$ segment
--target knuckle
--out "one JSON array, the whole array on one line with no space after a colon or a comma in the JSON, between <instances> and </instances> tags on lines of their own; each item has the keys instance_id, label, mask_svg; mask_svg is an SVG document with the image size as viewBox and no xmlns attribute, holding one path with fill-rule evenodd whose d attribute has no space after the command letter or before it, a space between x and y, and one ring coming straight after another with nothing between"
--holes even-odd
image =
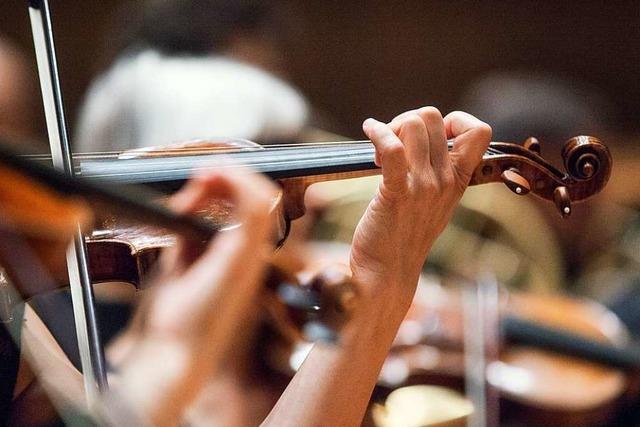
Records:
<instances>
[{"instance_id":1,"label":"knuckle","mask_svg":"<svg viewBox=\"0 0 640 427\"><path fill-rule=\"evenodd\" d=\"M383 204L391 201L395 201L399 200L406 195L406 182L399 178L395 178L395 179L384 181L384 185L381 185L379 189L379 200L384 201ZM390 208L390 206L386 204L385 208Z\"/></svg>"},{"instance_id":2,"label":"knuckle","mask_svg":"<svg viewBox=\"0 0 640 427\"><path fill-rule=\"evenodd\" d=\"M425 194L438 195L441 191L439 182L435 175L428 173L424 173L415 183L417 188L420 194Z\"/></svg>"},{"instance_id":3,"label":"knuckle","mask_svg":"<svg viewBox=\"0 0 640 427\"><path fill-rule=\"evenodd\" d=\"M429 107L423 107L420 111L422 117L426 120L430 122L435 121L439 121L443 120L443 117L440 111L440 110L435 107L431 106L427 106Z\"/></svg>"},{"instance_id":4,"label":"knuckle","mask_svg":"<svg viewBox=\"0 0 640 427\"><path fill-rule=\"evenodd\" d=\"M372 136L376 138L380 138L384 136L386 132L387 128L383 123L377 122L371 127Z\"/></svg>"},{"instance_id":5,"label":"knuckle","mask_svg":"<svg viewBox=\"0 0 640 427\"><path fill-rule=\"evenodd\" d=\"M427 188L428 192L438 198L442 198L443 195L446 194L446 190L444 186L441 182L434 181L428 185Z\"/></svg>"},{"instance_id":6,"label":"knuckle","mask_svg":"<svg viewBox=\"0 0 640 427\"><path fill-rule=\"evenodd\" d=\"M399 142L394 142L385 146L383 150L382 155L383 157L392 158L399 158L400 156L404 156L404 146Z\"/></svg>"},{"instance_id":7,"label":"knuckle","mask_svg":"<svg viewBox=\"0 0 640 427\"><path fill-rule=\"evenodd\" d=\"M422 126L424 125L424 124L421 118L418 114L413 113L405 116L402 120L402 128L403 128L411 130L417 129Z\"/></svg>"},{"instance_id":8,"label":"knuckle","mask_svg":"<svg viewBox=\"0 0 640 427\"><path fill-rule=\"evenodd\" d=\"M402 120L400 130L400 135L415 134L419 132L423 129L426 129L426 126L422 118L417 114L409 114Z\"/></svg>"},{"instance_id":9,"label":"knuckle","mask_svg":"<svg viewBox=\"0 0 640 427\"><path fill-rule=\"evenodd\" d=\"M458 110L455 110L447 114L445 119L452 123L456 127L460 127L462 123L464 123L468 122L467 118L471 117L470 115L462 111Z\"/></svg>"},{"instance_id":10,"label":"knuckle","mask_svg":"<svg viewBox=\"0 0 640 427\"><path fill-rule=\"evenodd\" d=\"M458 110L454 110L448 114L449 117L460 120L472 117L474 117L464 111Z\"/></svg>"},{"instance_id":11,"label":"knuckle","mask_svg":"<svg viewBox=\"0 0 640 427\"><path fill-rule=\"evenodd\" d=\"M480 139L488 141L492 138L492 133L493 133L492 129L490 125L484 122L479 122L478 124L473 131L477 136Z\"/></svg>"}]
</instances>

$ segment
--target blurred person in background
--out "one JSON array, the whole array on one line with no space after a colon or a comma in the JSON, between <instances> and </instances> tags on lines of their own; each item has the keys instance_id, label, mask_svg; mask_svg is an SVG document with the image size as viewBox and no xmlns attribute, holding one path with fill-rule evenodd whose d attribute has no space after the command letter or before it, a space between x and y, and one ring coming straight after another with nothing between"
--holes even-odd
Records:
<instances>
[{"instance_id":1,"label":"blurred person in background","mask_svg":"<svg viewBox=\"0 0 640 427\"><path fill-rule=\"evenodd\" d=\"M33 140L39 130L39 122L36 115L37 101L37 89L36 74L27 60L25 55L18 46L0 35L0 136L11 142L17 143Z\"/></svg>"},{"instance_id":2,"label":"blurred person in background","mask_svg":"<svg viewBox=\"0 0 640 427\"><path fill-rule=\"evenodd\" d=\"M617 291L609 279L599 285L592 282L588 287L584 279L599 258L614 248L620 248L620 235L634 216L634 202L620 197L622 187L631 188L633 179L626 183L617 181L621 167L635 156L627 159L616 155L618 146L609 144L613 151L614 163L612 180L603 193L583 204L566 219L561 218L549 204L541 203L535 198L529 198L528 203L508 204L519 197L503 188L493 188L475 199L474 204L482 214L499 221L503 229L512 230L509 235L517 252L539 261L539 265L547 269L555 264L545 258L545 254L554 254L558 268L559 288L588 294L601 300L607 300ZM468 88L462 102L463 107L494 124L496 141L522 141L531 136L539 139L543 155L562 169L561 150L566 139L579 134L596 135L610 142L611 123L615 123L612 104L598 89L574 80L567 80L550 75L530 73L502 72L490 74L479 79ZM467 200L475 196L472 192L467 195ZM525 224L537 224L533 228Z\"/></svg>"},{"instance_id":3,"label":"blurred person in background","mask_svg":"<svg viewBox=\"0 0 640 427\"><path fill-rule=\"evenodd\" d=\"M125 32L124 47L114 64L90 86L79 120L76 142L77 151L120 150L161 145L188 140L218 137L247 139L259 142L294 140L309 119L307 102L299 91L277 75L283 74L284 64L280 42L286 39L287 26L277 1L240 0L170 1L150 1L128 8L128 14L139 17L139 21Z\"/></svg>"}]
</instances>

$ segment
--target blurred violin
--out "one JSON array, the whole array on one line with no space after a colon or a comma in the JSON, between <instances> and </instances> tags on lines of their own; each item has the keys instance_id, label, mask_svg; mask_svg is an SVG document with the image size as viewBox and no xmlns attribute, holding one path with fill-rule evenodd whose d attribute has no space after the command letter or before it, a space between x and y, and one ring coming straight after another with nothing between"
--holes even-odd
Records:
<instances>
[{"instance_id":1,"label":"blurred violin","mask_svg":"<svg viewBox=\"0 0 640 427\"><path fill-rule=\"evenodd\" d=\"M66 283L62 244L50 245L51 240L65 243L78 220L88 231L89 273L93 281L125 281L139 286L148 275L163 248L172 245L176 234L204 243L219 232L233 225L232 207L222 204L213 206L200 216L176 215L158 203L159 194L151 189L166 193L176 190L195 172L202 169L231 167L228 162L248 166L269 176L280 184L282 190L272 205L278 219L278 239L281 243L288 234L290 221L304 215L304 195L308 186L317 182L369 176L380 172L374 162L374 147L369 141L259 146L245 141L189 142L178 146L113 153L76 155L74 163L80 178L70 178L46 166L47 156L18 156L0 146L0 194L9 224L23 233L25 224L32 240L38 241L38 253L46 252L49 268L60 273L55 278ZM606 184L611 172L611 157L606 147L593 137L577 137L568 141L562 151L566 172L561 172L541 157L538 142L530 138L524 145L492 142L472 177L470 186L503 181L515 194L524 195L530 192L545 199L553 201L563 216L571 215L572 203L581 201L599 192ZM357 293L346 275L342 281L319 273L302 287L293 273L284 270L272 277L267 309L282 333L290 338L303 335L333 339L348 317ZM20 283L20 275L11 270L12 263L2 259L11 278ZM22 283L25 297L38 292ZM39 219L38 211L49 215Z\"/></svg>"},{"instance_id":2,"label":"blurred violin","mask_svg":"<svg viewBox=\"0 0 640 427\"><path fill-rule=\"evenodd\" d=\"M155 262L161 249L173 243L173 232L205 241L218 231L232 225L231 208L223 204L213 205L200 218L176 216L153 201L158 199L158 194L133 184L140 184L167 192L175 191L194 173L202 169L234 167L244 165L268 175L279 183L282 190L272 205L277 214L277 240L284 242L292 221L305 213L304 196L306 190L312 183L373 175L380 172L374 162L374 146L368 141L312 143L261 146L245 140L222 140L218 141L194 141L168 146L108 153L78 154L74 157L76 172L82 179L65 180L48 169L40 167L50 159L46 156L32 155L17 157L3 148L0 159L5 165L16 167L55 190L87 200L97 215L95 227L87 239L93 281L122 281L139 285ZM572 202L582 201L601 191L609 179L612 161L608 150L597 138L581 136L568 140L562 151L566 172L561 172L540 156L540 144L532 137L522 145L493 141L472 176L470 186L503 181L515 194L524 195L530 192L545 199L553 201L563 216L571 215Z\"/></svg>"},{"instance_id":3,"label":"blurred violin","mask_svg":"<svg viewBox=\"0 0 640 427\"><path fill-rule=\"evenodd\" d=\"M248 166L278 181L282 189L272 208L278 213L277 238L281 243L286 237L292 220L305 214L304 193L312 183L373 175L380 172L374 161L375 150L370 141L363 141L270 145L262 146L243 140L189 142L171 146L112 153L75 155L75 166L80 179L68 179L42 164L48 160L46 156L18 156L3 148L0 153L0 161L4 167L25 175L64 195L86 201L96 215L99 223L87 240L92 281L124 281L138 285L143 281L162 248L173 244L173 232L204 242L226 227L233 226L230 207L223 204L214 205L200 217L188 217L176 215L156 203L158 195L134 184L142 184L169 192L178 188L194 173L201 169L235 167L229 164ZM562 151L566 172L561 172L541 157L539 143L531 137L522 145L493 141L472 176L470 186L503 181L515 194L524 195L530 192L554 202L563 216L571 214L571 201L581 201L597 193L607 184L611 171L611 157L607 148L596 138L581 136L568 140ZM3 181L5 195L14 194L14 203L30 190L13 184L18 180L14 174ZM306 296L291 292L289 296L297 299ZM130 225L143 223L143 227ZM321 298L309 297L317 302Z\"/></svg>"},{"instance_id":4,"label":"blurred violin","mask_svg":"<svg viewBox=\"0 0 640 427\"><path fill-rule=\"evenodd\" d=\"M283 242L290 228L290 221L302 216L305 212L304 197L306 190L312 183L366 176L381 173L374 161L375 151L370 141L361 141L268 145L262 146L245 140L222 140L218 141L194 141L169 146L110 153L79 154L74 157L76 172L80 179L67 179L44 165L50 159L45 155L18 156L2 147L0 161L5 168L11 168L68 197L84 200L92 208L87 210L96 215L94 228L87 238L90 274L93 282L121 281L140 286L157 259L161 249L172 244L176 233L204 242L226 227L233 226L232 209L223 203L213 205L199 217L178 216L157 204L158 194L135 184L141 184L166 193L176 190L194 173L202 169L235 167L243 165L269 176L280 184L282 190L272 205L277 217L277 240ZM472 176L470 186L503 181L516 195L531 193L554 202L563 216L571 215L572 202L581 201L597 193L607 184L611 171L611 157L607 148L597 138L581 136L568 140L562 151L566 172L559 171L542 157L539 142L531 137L522 145L493 141ZM305 306L309 310L316 311L321 297L308 292L300 294L298 286L285 294L303 308L302 300L313 301ZM21 179L11 176L4 180L5 195L14 194L15 202L30 190L12 184ZM329 305L339 310L341 297ZM340 292L342 296L352 296L352 292ZM64 252L49 251L54 256ZM60 278L65 276L59 267ZM65 266L61 261L55 266Z\"/></svg>"},{"instance_id":5,"label":"blurred violin","mask_svg":"<svg viewBox=\"0 0 640 427\"><path fill-rule=\"evenodd\" d=\"M173 242L177 234L203 245L230 224L223 223L230 215L229 209L224 216L206 217L178 215L157 202L158 195L144 188L113 186L76 179L46 166L17 155L5 147L0 145L0 258L0 262L23 299L27 299L38 294L64 285L68 279L65 263L65 252L71 237L78 228L91 231L96 217L106 214L138 226L129 228L129 234L122 234L128 243L138 238L146 240L146 246L137 251L119 252L121 242L116 240L109 244L89 240L87 244L89 255L89 273L97 281L126 281L138 286L151 268L142 267L145 251L152 251L156 257L161 249ZM277 327L290 336L335 340L349 313L341 307L354 297L350 283L341 280L338 287L332 288L330 279L326 286L304 291L296 282L296 278L274 261L272 265L274 278L263 299L266 310ZM132 264L136 273L146 273L130 275Z\"/></svg>"},{"instance_id":6,"label":"blurred violin","mask_svg":"<svg viewBox=\"0 0 640 427\"><path fill-rule=\"evenodd\" d=\"M593 302L560 296L540 296L520 293L508 294L504 293L501 300L499 327L502 339L498 358L488 361L486 382L500 394L501 419L536 425L596 426L605 424L626 402L626 398L637 393L637 373L640 367L640 349L628 345L626 330L613 313ZM463 389L465 374L463 335L464 316L461 293L431 285L420 288L403 324L381 374L380 393L383 395L394 389L412 384L436 384Z\"/></svg>"},{"instance_id":7,"label":"blurred violin","mask_svg":"<svg viewBox=\"0 0 640 427\"><path fill-rule=\"evenodd\" d=\"M180 187L193 173L203 169L231 167L242 165L267 175L281 184L282 196L278 204L284 216L283 225L305 214L304 197L306 188L316 182L346 179L379 174L380 170L374 163L375 151L370 141L356 141L263 145L243 140L212 140L187 142L164 147L157 147L119 152L75 154L76 174L86 179L125 184L145 184L165 191L172 191ZM523 145L504 142L492 142L472 176L470 185L502 182L516 194L523 195L530 193L554 202L562 216L571 215L572 203L587 199L602 190L610 177L612 161L609 151L596 137L579 136L566 141L561 153L566 172L560 171L541 156L540 143L534 138L527 139ZM35 160L46 161L47 156L29 156ZM449 150L454 142L448 141Z\"/></svg>"}]
</instances>

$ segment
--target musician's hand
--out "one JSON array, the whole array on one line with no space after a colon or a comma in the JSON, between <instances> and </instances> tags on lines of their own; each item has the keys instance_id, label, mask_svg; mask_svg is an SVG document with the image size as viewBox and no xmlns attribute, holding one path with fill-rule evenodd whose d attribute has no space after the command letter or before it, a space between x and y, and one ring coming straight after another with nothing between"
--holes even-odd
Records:
<instances>
[{"instance_id":1,"label":"musician's hand","mask_svg":"<svg viewBox=\"0 0 640 427\"><path fill-rule=\"evenodd\" d=\"M429 249L448 222L472 175L487 148L491 138L491 127L470 115L462 112L452 112L443 119L439 111L431 106L401 114L387 125L372 119L363 122L363 130L376 146L376 163L382 167L383 179L377 193L360 222L354 235L351 257L351 265L354 277L369 286L369 290L372 295L389 304L395 302L408 306L413 296L420 272ZM455 138L452 151L448 151L447 138Z\"/></svg>"},{"instance_id":2,"label":"musician's hand","mask_svg":"<svg viewBox=\"0 0 640 427\"><path fill-rule=\"evenodd\" d=\"M316 344L265 422L265 426L317 425L319 418L326 425L356 426L360 425L381 368L400 324L411 302L427 252L448 221L489 143L491 135L490 127L466 113L452 113L444 119L435 108L425 108L400 115L388 125L368 119L362 127L376 147L377 163L382 166L383 178L376 197L370 204L354 235L351 253L351 269L354 281L358 284L359 296L353 317L341 335L340 347ZM447 151L447 138L456 137L453 152Z\"/></svg>"},{"instance_id":3,"label":"musician's hand","mask_svg":"<svg viewBox=\"0 0 640 427\"><path fill-rule=\"evenodd\" d=\"M216 198L233 201L237 219L243 226L218 234L204 250L201 245L180 241L164 259L163 274L148 292L132 325L115 350L115 363L121 374L115 390L122 392L153 425L177 425L182 412L216 371L225 357L237 350L245 336L238 329L244 325L243 320L253 312L268 257L273 250L273 221L268 217L275 189L265 178L234 173L214 173L197 177L172 199L171 206L181 213L195 213Z\"/></svg>"}]
</instances>

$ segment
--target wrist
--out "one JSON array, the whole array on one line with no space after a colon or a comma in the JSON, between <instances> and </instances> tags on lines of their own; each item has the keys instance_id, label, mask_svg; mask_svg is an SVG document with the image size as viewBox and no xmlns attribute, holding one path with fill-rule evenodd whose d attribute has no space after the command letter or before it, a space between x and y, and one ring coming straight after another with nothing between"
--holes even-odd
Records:
<instances>
[{"instance_id":1,"label":"wrist","mask_svg":"<svg viewBox=\"0 0 640 427\"><path fill-rule=\"evenodd\" d=\"M361 302L358 307L367 317L371 316L385 318L391 316L403 318L412 302L415 293L419 278L419 272L408 274L377 274L367 271L360 271L353 269L352 275L354 282L358 284L358 289Z\"/></svg>"},{"instance_id":2,"label":"wrist","mask_svg":"<svg viewBox=\"0 0 640 427\"><path fill-rule=\"evenodd\" d=\"M415 287L412 283L397 283L392 285L387 281L388 288L395 287L411 288L410 292L402 292L381 288L379 292L370 292L370 288L365 292L360 292L351 318L344 331L343 336L346 341L365 342L372 342L376 345L385 346L392 343L403 320L412 303ZM359 282L364 287L372 284Z\"/></svg>"}]
</instances>

